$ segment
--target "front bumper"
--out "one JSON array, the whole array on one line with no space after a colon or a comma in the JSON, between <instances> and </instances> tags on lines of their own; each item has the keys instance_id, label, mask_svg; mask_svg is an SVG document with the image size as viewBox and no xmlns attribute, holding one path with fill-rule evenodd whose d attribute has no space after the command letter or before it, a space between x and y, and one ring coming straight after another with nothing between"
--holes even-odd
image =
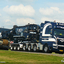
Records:
<instances>
[{"instance_id":1,"label":"front bumper","mask_svg":"<svg viewBox=\"0 0 64 64\"><path fill-rule=\"evenodd\" d=\"M53 49L53 52L63 52L64 54L64 50L57 49Z\"/></svg>"},{"instance_id":2,"label":"front bumper","mask_svg":"<svg viewBox=\"0 0 64 64\"><path fill-rule=\"evenodd\" d=\"M55 44L57 45L53 44L53 46L52 50L55 52L64 52L64 45L59 45Z\"/></svg>"}]
</instances>

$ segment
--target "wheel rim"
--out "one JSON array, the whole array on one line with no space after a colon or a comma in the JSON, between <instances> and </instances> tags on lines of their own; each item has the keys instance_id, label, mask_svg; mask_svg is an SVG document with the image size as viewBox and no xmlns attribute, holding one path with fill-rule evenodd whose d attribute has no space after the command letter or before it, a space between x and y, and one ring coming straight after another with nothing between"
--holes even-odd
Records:
<instances>
[{"instance_id":1,"label":"wheel rim","mask_svg":"<svg viewBox=\"0 0 64 64\"><path fill-rule=\"evenodd\" d=\"M28 50L29 52L31 50L29 45Z\"/></svg>"},{"instance_id":2,"label":"wheel rim","mask_svg":"<svg viewBox=\"0 0 64 64\"><path fill-rule=\"evenodd\" d=\"M13 49L11 46L11 51Z\"/></svg>"},{"instance_id":3,"label":"wheel rim","mask_svg":"<svg viewBox=\"0 0 64 64\"><path fill-rule=\"evenodd\" d=\"M21 49L19 48L18 46L17 50Z\"/></svg>"},{"instance_id":4,"label":"wheel rim","mask_svg":"<svg viewBox=\"0 0 64 64\"><path fill-rule=\"evenodd\" d=\"M14 47L14 50L16 50L16 47Z\"/></svg>"},{"instance_id":5,"label":"wheel rim","mask_svg":"<svg viewBox=\"0 0 64 64\"><path fill-rule=\"evenodd\" d=\"M36 47L35 45L33 50L36 51Z\"/></svg>"},{"instance_id":6,"label":"wheel rim","mask_svg":"<svg viewBox=\"0 0 64 64\"><path fill-rule=\"evenodd\" d=\"M48 51L48 47L46 47L48 46L44 47L44 52L47 52Z\"/></svg>"}]
</instances>

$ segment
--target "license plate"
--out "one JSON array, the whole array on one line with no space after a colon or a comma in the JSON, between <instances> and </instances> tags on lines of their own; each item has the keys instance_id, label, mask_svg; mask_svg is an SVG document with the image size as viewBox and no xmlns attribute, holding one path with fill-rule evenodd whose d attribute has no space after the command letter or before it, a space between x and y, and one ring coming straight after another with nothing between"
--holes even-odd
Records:
<instances>
[{"instance_id":1,"label":"license plate","mask_svg":"<svg viewBox=\"0 0 64 64\"><path fill-rule=\"evenodd\" d=\"M63 50L60 50L60 52L63 52Z\"/></svg>"}]
</instances>

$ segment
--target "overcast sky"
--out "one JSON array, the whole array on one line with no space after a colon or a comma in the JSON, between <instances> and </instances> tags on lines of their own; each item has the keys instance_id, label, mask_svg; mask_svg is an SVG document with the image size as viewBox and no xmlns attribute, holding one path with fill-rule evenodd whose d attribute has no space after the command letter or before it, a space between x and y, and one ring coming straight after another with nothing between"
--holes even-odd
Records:
<instances>
[{"instance_id":1,"label":"overcast sky","mask_svg":"<svg viewBox=\"0 0 64 64\"><path fill-rule=\"evenodd\" d=\"M52 21L56 20L58 22L64 22L64 0L0 0L0 27L11 28L14 26L12 25L16 25L20 26L30 23L34 24L33 23L41 25L40 24L40 23L46 21L47 20L48 21Z\"/></svg>"}]
</instances>

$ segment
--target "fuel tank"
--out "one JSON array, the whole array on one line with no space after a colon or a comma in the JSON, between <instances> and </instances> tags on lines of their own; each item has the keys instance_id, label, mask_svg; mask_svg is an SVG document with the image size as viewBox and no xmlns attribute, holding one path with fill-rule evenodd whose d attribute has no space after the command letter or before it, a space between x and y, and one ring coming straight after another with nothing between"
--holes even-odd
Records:
<instances>
[{"instance_id":1,"label":"fuel tank","mask_svg":"<svg viewBox=\"0 0 64 64\"><path fill-rule=\"evenodd\" d=\"M7 39L0 39L0 45L8 45L9 43Z\"/></svg>"}]
</instances>

